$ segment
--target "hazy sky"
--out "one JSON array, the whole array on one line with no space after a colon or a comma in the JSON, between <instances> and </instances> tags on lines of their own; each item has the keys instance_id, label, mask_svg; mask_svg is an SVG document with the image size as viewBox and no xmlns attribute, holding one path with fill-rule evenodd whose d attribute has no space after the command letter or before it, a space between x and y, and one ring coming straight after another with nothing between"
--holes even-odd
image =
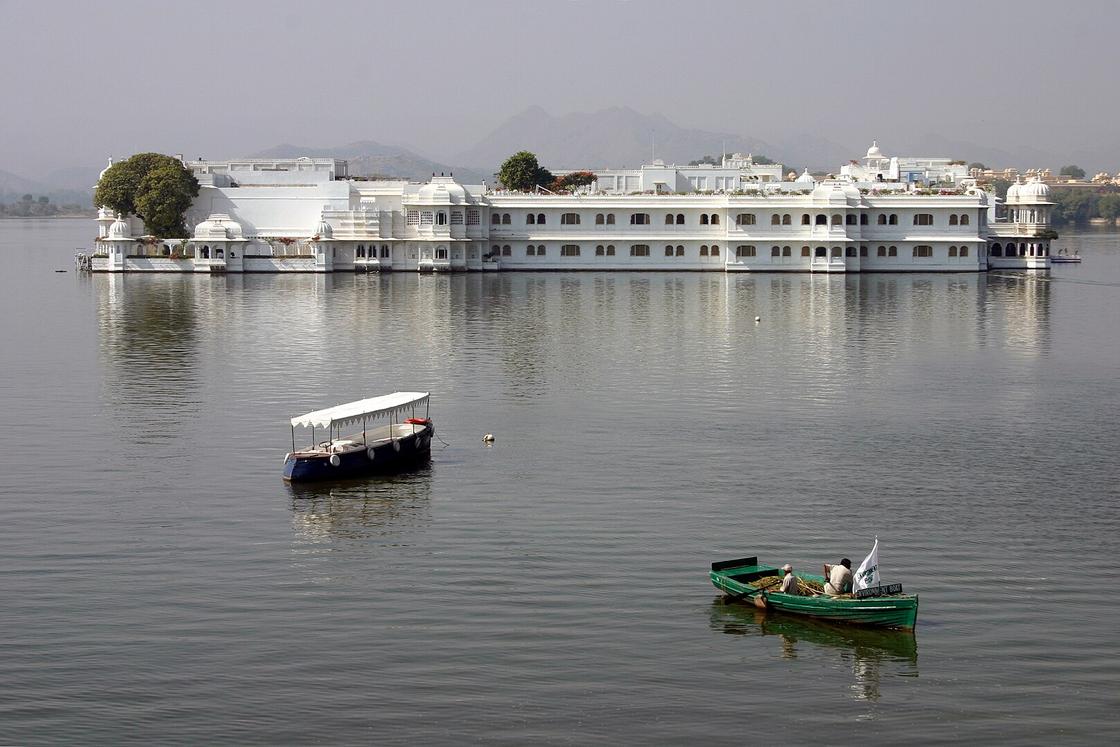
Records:
<instances>
[{"instance_id":1,"label":"hazy sky","mask_svg":"<svg viewBox=\"0 0 1120 747\"><path fill-rule=\"evenodd\" d=\"M647 113L660 112L682 125L770 138L787 129L806 131L843 143L886 140L917 130L990 145L1027 143L1058 152L1092 142L1117 142L1120 2L902 2L640 2L636 0L316 2L159 1L107 3L0 0L0 50L4 74L0 168L33 177L40 172L148 150L207 157L238 156L282 142L326 146L362 139L409 145L440 158L466 148L511 115L535 103L556 115L623 104Z\"/></svg>"}]
</instances>

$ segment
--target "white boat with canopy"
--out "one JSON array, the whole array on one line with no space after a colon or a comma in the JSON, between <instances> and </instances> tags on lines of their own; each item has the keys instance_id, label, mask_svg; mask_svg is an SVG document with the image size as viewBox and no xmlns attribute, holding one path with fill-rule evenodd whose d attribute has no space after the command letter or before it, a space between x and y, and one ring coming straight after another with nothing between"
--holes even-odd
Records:
<instances>
[{"instance_id":1,"label":"white boat with canopy","mask_svg":"<svg viewBox=\"0 0 1120 747\"><path fill-rule=\"evenodd\" d=\"M292 450L285 458L284 479L291 481L334 479L395 472L425 463L430 457L430 442L435 428L429 416L430 392L396 392L314 411L291 418ZM310 428L311 445L303 450L296 447L296 428ZM343 436L343 429L351 429L353 433ZM423 417L417 417L417 411L423 407ZM388 418L388 424L376 424L380 420Z\"/></svg>"}]
</instances>

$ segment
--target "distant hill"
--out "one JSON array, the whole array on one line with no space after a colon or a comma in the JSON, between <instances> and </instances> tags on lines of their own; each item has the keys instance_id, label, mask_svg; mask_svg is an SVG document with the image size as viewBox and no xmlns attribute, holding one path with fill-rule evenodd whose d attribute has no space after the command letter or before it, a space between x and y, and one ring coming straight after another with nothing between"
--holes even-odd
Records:
<instances>
[{"instance_id":1,"label":"distant hill","mask_svg":"<svg viewBox=\"0 0 1120 747\"><path fill-rule=\"evenodd\" d=\"M533 151L546 168L587 168L634 167L651 161L651 154L667 162L686 163L707 154L719 154L722 150L759 153L777 157L772 146L759 139L732 133L682 128L660 114L646 115L626 107L614 107L592 112L579 112L554 116L535 105L509 119L472 147L456 155L456 160L491 173L511 154L520 150Z\"/></svg>"},{"instance_id":2,"label":"distant hill","mask_svg":"<svg viewBox=\"0 0 1120 747\"><path fill-rule=\"evenodd\" d=\"M383 144L368 140L330 147L312 147L283 144L261 151L251 156L258 158L331 157L348 160L349 173L354 176L376 176L400 178L421 181L429 179L432 173L454 173L458 181L465 183L478 183L484 180L493 181L492 177L481 171L451 166L428 159L402 147Z\"/></svg>"}]
</instances>

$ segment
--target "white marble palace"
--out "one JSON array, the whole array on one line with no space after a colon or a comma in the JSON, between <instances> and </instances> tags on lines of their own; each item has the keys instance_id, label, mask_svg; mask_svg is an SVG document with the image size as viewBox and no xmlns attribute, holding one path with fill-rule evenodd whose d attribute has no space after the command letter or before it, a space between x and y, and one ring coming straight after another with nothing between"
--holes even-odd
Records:
<instances>
[{"instance_id":1,"label":"white marble palace","mask_svg":"<svg viewBox=\"0 0 1120 747\"><path fill-rule=\"evenodd\" d=\"M805 272L928 271L949 272L1048 268L1051 237L1049 188L1037 179L1011 186L1004 202L977 186L961 164L946 159L886 157L874 143L864 156L819 182L807 173L783 175L781 165L762 165L739 153L724 159L721 165L677 166L656 162L638 169L595 172L598 181L576 194L522 193L457 183L452 176L434 175L427 184L349 178L345 160L315 158L184 162L200 182L200 193L185 217L193 235L184 241L144 236L140 219L99 211L93 271L268 272L586 270L657 270Z\"/></svg>"}]
</instances>

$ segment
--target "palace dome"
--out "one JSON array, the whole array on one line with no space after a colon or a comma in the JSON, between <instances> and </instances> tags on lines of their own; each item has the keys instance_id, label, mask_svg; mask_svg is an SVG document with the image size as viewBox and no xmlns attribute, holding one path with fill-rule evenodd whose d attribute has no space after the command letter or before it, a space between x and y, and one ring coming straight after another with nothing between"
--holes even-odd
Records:
<instances>
[{"instance_id":1,"label":"palace dome","mask_svg":"<svg viewBox=\"0 0 1120 747\"><path fill-rule=\"evenodd\" d=\"M131 233L129 225L118 213L115 221L109 226L108 235L108 239L127 239L131 238Z\"/></svg>"},{"instance_id":2,"label":"palace dome","mask_svg":"<svg viewBox=\"0 0 1120 747\"><path fill-rule=\"evenodd\" d=\"M218 240L229 239L237 240L242 238L242 226L237 222L232 220L228 214L213 213L205 220L196 225L194 231L194 239Z\"/></svg>"},{"instance_id":3,"label":"palace dome","mask_svg":"<svg viewBox=\"0 0 1120 747\"><path fill-rule=\"evenodd\" d=\"M329 223L322 216L314 230L313 236L317 236L321 239L331 239L333 236L333 230Z\"/></svg>"},{"instance_id":4,"label":"palace dome","mask_svg":"<svg viewBox=\"0 0 1120 747\"><path fill-rule=\"evenodd\" d=\"M865 158L871 159L872 158L883 158L882 153L878 145L877 146L877 141L873 140L872 146L867 150Z\"/></svg>"},{"instance_id":5,"label":"palace dome","mask_svg":"<svg viewBox=\"0 0 1120 747\"><path fill-rule=\"evenodd\" d=\"M1037 177L1020 186L1018 193L1020 203L1040 203L1049 201L1050 193L1050 188Z\"/></svg>"},{"instance_id":6,"label":"palace dome","mask_svg":"<svg viewBox=\"0 0 1120 747\"><path fill-rule=\"evenodd\" d=\"M795 179L795 183L812 185L816 183L815 179L810 175L806 167L802 174Z\"/></svg>"},{"instance_id":7,"label":"palace dome","mask_svg":"<svg viewBox=\"0 0 1120 747\"><path fill-rule=\"evenodd\" d=\"M456 182L453 177L438 176L433 178L429 183L419 188L417 195L420 204L459 204L466 201L466 190Z\"/></svg>"}]
</instances>

